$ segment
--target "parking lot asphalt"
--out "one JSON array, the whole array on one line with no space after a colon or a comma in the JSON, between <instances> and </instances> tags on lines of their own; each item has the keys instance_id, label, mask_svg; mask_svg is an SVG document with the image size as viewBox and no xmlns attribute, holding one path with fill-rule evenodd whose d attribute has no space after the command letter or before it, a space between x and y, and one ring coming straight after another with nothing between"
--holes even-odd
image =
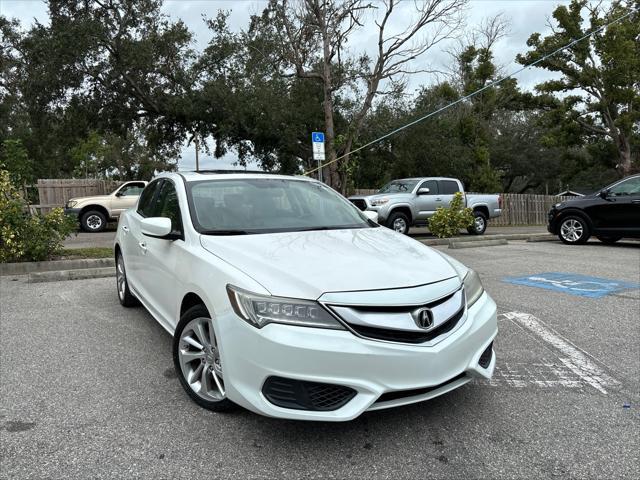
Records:
<instances>
[{"instance_id":1,"label":"parking lot asphalt","mask_svg":"<svg viewBox=\"0 0 640 480\"><path fill-rule=\"evenodd\" d=\"M304 423L266 418L242 410L226 415L203 410L189 400L176 379L171 357L171 338L143 308L123 309L117 301L114 278L37 284L0 278L0 385L0 477L5 478L290 478L551 478L639 478L640 467L640 290L634 288L595 298L504 282L506 276L544 277L543 272L581 274L617 281L640 282L640 247L632 242L609 246L594 242L574 248L555 242L530 243L514 242L504 246L444 251L477 270L498 305L500 333L496 342L497 368L493 381L475 381L434 400L396 409L368 413L349 423Z\"/></svg>"}]
</instances>

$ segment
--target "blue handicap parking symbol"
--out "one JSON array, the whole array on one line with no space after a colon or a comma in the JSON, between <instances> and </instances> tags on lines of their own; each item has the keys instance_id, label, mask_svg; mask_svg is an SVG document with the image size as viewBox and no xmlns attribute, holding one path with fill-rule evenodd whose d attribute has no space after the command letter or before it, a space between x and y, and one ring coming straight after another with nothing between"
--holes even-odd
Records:
<instances>
[{"instance_id":1,"label":"blue handicap parking symbol","mask_svg":"<svg viewBox=\"0 0 640 480\"><path fill-rule=\"evenodd\" d=\"M640 284L638 283L615 280L568 273L548 272L518 277L508 277L503 279L504 282L520 285L523 285L567 293L579 296L594 298L599 298L614 293L626 290L640 288Z\"/></svg>"},{"instance_id":2,"label":"blue handicap parking symbol","mask_svg":"<svg viewBox=\"0 0 640 480\"><path fill-rule=\"evenodd\" d=\"M313 132L312 135L312 143L324 143L324 133L322 132Z\"/></svg>"}]
</instances>

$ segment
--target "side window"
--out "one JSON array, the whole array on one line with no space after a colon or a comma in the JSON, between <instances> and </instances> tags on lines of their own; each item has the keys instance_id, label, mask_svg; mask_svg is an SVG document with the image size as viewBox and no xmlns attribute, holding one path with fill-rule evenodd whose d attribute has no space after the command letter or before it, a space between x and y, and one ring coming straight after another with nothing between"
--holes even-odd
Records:
<instances>
[{"instance_id":1,"label":"side window","mask_svg":"<svg viewBox=\"0 0 640 480\"><path fill-rule=\"evenodd\" d=\"M153 201L156 193L160 184L160 180L156 180L147 185L144 189L139 200L138 205L137 211L140 215L144 217L148 217L153 216L153 212L155 204Z\"/></svg>"},{"instance_id":2,"label":"side window","mask_svg":"<svg viewBox=\"0 0 640 480\"><path fill-rule=\"evenodd\" d=\"M440 193L444 195L452 195L461 190L460 189L458 183L454 181L448 180L440 180L439 185Z\"/></svg>"},{"instance_id":3,"label":"side window","mask_svg":"<svg viewBox=\"0 0 640 480\"><path fill-rule=\"evenodd\" d=\"M169 218L172 224L172 233L182 234L183 232L180 209L177 196L177 192L174 185L171 181L165 180L162 184L154 209L153 216Z\"/></svg>"},{"instance_id":4,"label":"side window","mask_svg":"<svg viewBox=\"0 0 640 480\"><path fill-rule=\"evenodd\" d=\"M129 183L118 191L118 196L139 196L142 192L144 188L144 183Z\"/></svg>"},{"instance_id":5,"label":"side window","mask_svg":"<svg viewBox=\"0 0 640 480\"><path fill-rule=\"evenodd\" d=\"M616 185L610 189L610 195L615 196L636 195L640 195L640 177L635 177L622 182Z\"/></svg>"},{"instance_id":6,"label":"side window","mask_svg":"<svg viewBox=\"0 0 640 480\"><path fill-rule=\"evenodd\" d=\"M429 195L437 195L439 192L438 188L438 184L436 180L426 180L421 184L419 188L429 188L429 191L430 189Z\"/></svg>"}]
</instances>

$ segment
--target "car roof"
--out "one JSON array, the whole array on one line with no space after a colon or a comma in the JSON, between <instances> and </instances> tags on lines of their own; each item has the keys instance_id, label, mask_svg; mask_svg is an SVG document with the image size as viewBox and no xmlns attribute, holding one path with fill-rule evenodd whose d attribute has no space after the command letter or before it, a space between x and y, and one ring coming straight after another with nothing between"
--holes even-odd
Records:
<instances>
[{"instance_id":1,"label":"car roof","mask_svg":"<svg viewBox=\"0 0 640 480\"><path fill-rule=\"evenodd\" d=\"M292 180L315 181L315 179L304 176L283 175L257 171L227 170L217 170L213 171L190 171L168 172L159 174L154 178L172 178L181 177L184 181L189 182L218 179L283 179Z\"/></svg>"},{"instance_id":2,"label":"car roof","mask_svg":"<svg viewBox=\"0 0 640 480\"><path fill-rule=\"evenodd\" d=\"M450 177L439 177L433 176L435 177L414 177L397 179L391 180L394 181L417 181L429 179L430 180L445 180L458 181L458 179Z\"/></svg>"}]
</instances>

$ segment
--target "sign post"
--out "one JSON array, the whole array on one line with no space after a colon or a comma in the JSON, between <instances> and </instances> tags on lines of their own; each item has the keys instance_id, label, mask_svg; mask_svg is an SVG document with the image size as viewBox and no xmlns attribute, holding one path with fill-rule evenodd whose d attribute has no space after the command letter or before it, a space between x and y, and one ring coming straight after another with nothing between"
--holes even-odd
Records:
<instances>
[{"instance_id":1,"label":"sign post","mask_svg":"<svg viewBox=\"0 0 640 480\"><path fill-rule=\"evenodd\" d=\"M324 136L324 132L312 132L312 137L313 159L318 161L318 179L323 182L322 173L322 163L325 159Z\"/></svg>"}]
</instances>

